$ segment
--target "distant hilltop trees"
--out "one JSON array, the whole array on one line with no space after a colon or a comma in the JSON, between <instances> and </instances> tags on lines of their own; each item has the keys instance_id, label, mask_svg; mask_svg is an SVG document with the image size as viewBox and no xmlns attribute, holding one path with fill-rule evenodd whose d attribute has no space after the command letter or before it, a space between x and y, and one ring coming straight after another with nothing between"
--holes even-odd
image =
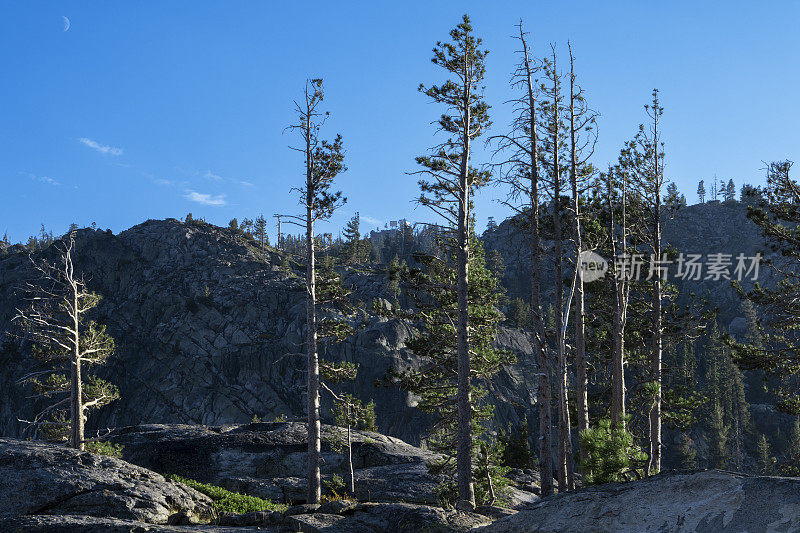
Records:
<instances>
[{"instance_id":1,"label":"distant hilltop trees","mask_svg":"<svg viewBox=\"0 0 800 533\"><path fill-rule=\"evenodd\" d=\"M718 180L715 176L711 184L711 199L715 201L721 200L727 202L736 200L736 187L732 178L725 182L724 178ZM704 180L700 180L697 187L698 203L705 203L706 195L706 189ZM746 185L742 187L742 199L744 202L744 192L746 186L748 191L755 189L752 185Z\"/></svg>"}]
</instances>

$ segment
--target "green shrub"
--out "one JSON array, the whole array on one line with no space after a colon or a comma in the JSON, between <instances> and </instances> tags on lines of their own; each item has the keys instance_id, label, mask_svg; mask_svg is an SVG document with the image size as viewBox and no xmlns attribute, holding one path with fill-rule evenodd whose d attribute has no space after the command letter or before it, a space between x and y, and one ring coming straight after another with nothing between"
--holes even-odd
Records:
<instances>
[{"instance_id":1,"label":"green shrub","mask_svg":"<svg viewBox=\"0 0 800 533\"><path fill-rule=\"evenodd\" d=\"M330 479L323 479L322 483L327 492L323 496L323 501L335 501L344 499L345 487L345 483L342 477L334 473Z\"/></svg>"},{"instance_id":2,"label":"green shrub","mask_svg":"<svg viewBox=\"0 0 800 533\"><path fill-rule=\"evenodd\" d=\"M113 457L120 458L122 457L122 451L124 450L124 446L107 442L97 441L86 443L85 449L92 453Z\"/></svg>"},{"instance_id":3,"label":"green shrub","mask_svg":"<svg viewBox=\"0 0 800 533\"><path fill-rule=\"evenodd\" d=\"M579 466L586 484L595 484L629 480L637 468L637 462L642 462L646 460L646 455L635 446L633 435L624 428L611 429L609 420L600 420L597 426L580 432L580 446L582 453L582 460Z\"/></svg>"},{"instance_id":4,"label":"green shrub","mask_svg":"<svg viewBox=\"0 0 800 533\"><path fill-rule=\"evenodd\" d=\"M530 434L527 417L517 426L510 426L506 429L500 428L497 439L502 445L501 465L508 467L522 469L532 468L534 461L534 455L530 446Z\"/></svg>"},{"instance_id":5,"label":"green shrub","mask_svg":"<svg viewBox=\"0 0 800 533\"><path fill-rule=\"evenodd\" d=\"M234 513L241 514L259 511L281 511L286 510L287 506L252 496L232 492L220 487L181 477L173 474L164 476L170 480L182 483L206 495L212 499L215 510L219 513L229 512Z\"/></svg>"}]
</instances>

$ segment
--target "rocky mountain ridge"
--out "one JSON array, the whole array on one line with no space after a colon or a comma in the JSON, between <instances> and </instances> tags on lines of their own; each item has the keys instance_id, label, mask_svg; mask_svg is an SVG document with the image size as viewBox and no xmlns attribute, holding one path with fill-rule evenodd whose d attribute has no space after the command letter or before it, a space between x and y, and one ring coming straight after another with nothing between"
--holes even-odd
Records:
<instances>
[{"instance_id":1,"label":"rocky mountain ridge","mask_svg":"<svg viewBox=\"0 0 800 533\"><path fill-rule=\"evenodd\" d=\"M120 387L121 399L93 414L89 423L90 429L151 423L216 425L303 416L305 383L302 347L305 324L301 271L284 254L271 248L262 250L236 232L208 224L150 220L118 234L87 229L78 231L76 266L89 277L89 287L104 296L95 316L116 339L117 353L98 374ZM416 359L403 345L413 332L409 323L380 317L371 311L374 301L388 306L387 276L378 268L372 272L347 268L344 278L361 302L364 327L350 340L324 351L321 356L360 364L358 379L345 387L365 401L375 400L379 431L419 445L429 422L415 407L415 398L394 388L376 386L389 368L400 369L415 365ZM664 239L678 249L694 253L762 254L773 259L756 226L746 218L746 205L738 202L716 202L682 208L665 223ZM35 407L16 381L30 369L31 361L16 342L5 337L21 296L17 289L32 274L27 254L17 245L0 254L0 382L0 435L21 436L25 427L16 420L28 418ZM517 423L528 415L535 425L537 369L528 332L501 327L497 343L517 353L520 362L503 370L491 384L489 397L496 406L495 428ZM526 294L528 281L526 243L510 221L483 235L486 248L499 250L506 265L505 284L511 297ZM738 297L726 280L679 281L681 292L702 294L719 308L722 321L734 334L742 321ZM55 259L52 247L33 256ZM761 280L772 283L770 270L762 267ZM323 395L323 413L328 413L329 399Z\"/></svg>"},{"instance_id":2,"label":"rocky mountain ridge","mask_svg":"<svg viewBox=\"0 0 800 533\"><path fill-rule=\"evenodd\" d=\"M202 223L185 224L172 219L146 222L117 235L88 229L77 232L76 268L89 278L89 288L104 296L94 318L107 325L116 342L117 352L97 374L120 387L120 400L92 415L90 429L152 423L220 424L248 422L255 417L268 421L278 416L303 417L305 381L302 347L305 326L303 282L281 252L258 249L253 242L230 230ZM346 387L364 400L375 400L379 431L418 444L427 426L426 417L414 408L415 399L398 389L375 386L389 368L402 369L417 363L403 343L412 333L409 324L370 313L372 300L387 296L385 274L347 271L345 282L354 286L354 294L362 300L364 327L350 340L322 351L322 357L359 363L358 379ZM499 343L519 353L520 364L501 373L494 385L499 420L516 423L534 405L535 375L529 334L511 329L501 331ZM0 435L21 436L24 428L16 419L27 419L35 407L16 381L30 369L31 361L13 338L5 338L1 354ZM17 290L32 274L28 255L12 248L0 257L0 335L13 330L12 319L23 295ZM53 246L33 256L56 259ZM331 402L324 396L323 408Z\"/></svg>"}]
</instances>

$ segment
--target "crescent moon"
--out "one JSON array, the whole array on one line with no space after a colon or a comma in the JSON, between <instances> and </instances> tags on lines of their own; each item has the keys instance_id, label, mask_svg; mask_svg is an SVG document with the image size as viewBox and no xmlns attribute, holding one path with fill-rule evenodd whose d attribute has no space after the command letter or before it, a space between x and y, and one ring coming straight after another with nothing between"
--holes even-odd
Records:
<instances>
[{"instance_id":1,"label":"crescent moon","mask_svg":"<svg viewBox=\"0 0 800 533\"><path fill-rule=\"evenodd\" d=\"M69 30L71 25L70 22L70 21L66 16L62 16L62 18L64 22L64 29L63 31L65 32Z\"/></svg>"}]
</instances>

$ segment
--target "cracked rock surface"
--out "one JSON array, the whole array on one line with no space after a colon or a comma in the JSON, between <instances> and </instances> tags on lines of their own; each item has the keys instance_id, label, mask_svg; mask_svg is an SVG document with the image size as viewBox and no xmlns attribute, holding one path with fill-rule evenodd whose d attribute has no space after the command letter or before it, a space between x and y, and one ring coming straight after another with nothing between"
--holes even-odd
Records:
<instances>
[{"instance_id":1,"label":"cracked rock surface","mask_svg":"<svg viewBox=\"0 0 800 533\"><path fill-rule=\"evenodd\" d=\"M748 476L719 470L694 472L663 473L640 481L599 485L544 498L528 506L517 514L499 520L479 530L483 533L526 533L532 531L554 533L579 531L589 533L663 533L682 532L705 533L784 532L800 530L800 478L788 478Z\"/></svg>"},{"instance_id":2,"label":"cracked rock surface","mask_svg":"<svg viewBox=\"0 0 800 533\"><path fill-rule=\"evenodd\" d=\"M210 518L212 514L211 500L193 489L168 481L159 474L118 459L75 450L56 445L0 438L0 519L9 519L27 515L78 515L111 518L158 524L166 524L172 516L181 513L191 519L199 520Z\"/></svg>"}]
</instances>

